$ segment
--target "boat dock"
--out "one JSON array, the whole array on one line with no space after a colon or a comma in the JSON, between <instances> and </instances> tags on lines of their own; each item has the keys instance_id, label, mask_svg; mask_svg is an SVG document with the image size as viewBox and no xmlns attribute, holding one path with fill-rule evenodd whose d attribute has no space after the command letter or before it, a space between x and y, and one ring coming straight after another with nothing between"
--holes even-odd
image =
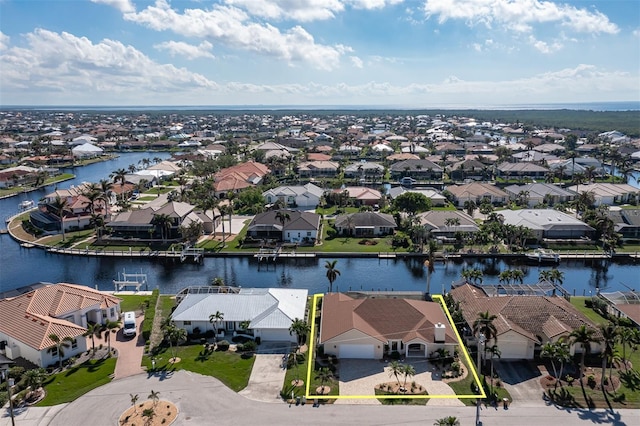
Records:
<instances>
[{"instance_id":1,"label":"boat dock","mask_svg":"<svg viewBox=\"0 0 640 426\"><path fill-rule=\"evenodd\" d=\"M118 279L113 281L115 292L119 292L133 288L136 292L140 291L141 286L145 286L145 290L149 290L148 289L147 275L142 273L126 273L124 270L122 273L118 273Z\"/></svg>"}]
</instances>

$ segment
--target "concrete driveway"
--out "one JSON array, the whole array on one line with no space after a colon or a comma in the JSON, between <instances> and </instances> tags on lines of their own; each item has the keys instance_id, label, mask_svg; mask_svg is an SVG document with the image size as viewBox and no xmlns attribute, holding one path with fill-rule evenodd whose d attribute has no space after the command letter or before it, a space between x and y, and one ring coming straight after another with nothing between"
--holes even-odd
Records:
<instances>
[{"instance_id":1,"label":"concrete driveway","mask_svg":"<svg viewBox=\"0 0 640 426\"><path fill-rule=\"evenodd\" d=\"M396 381L396 377L391 374L386 362L376 360L342 359L338 365L338 370L340 390L340 395L371 395L375 395L374 389L377 384ZM416 375L408 379L408 383L415 382L425 387L429 395L455 395L454 391L445 383L441 381L439 376L434 372L434 368L427 360L418 358L413 359L409 358L404 362L410 364L416 369ZM465 406L458 398L438 398L434 397L428 401L428 405ZM380 404L376 398L366 399L337 399L336 404ZM401 382L405 380L400 377Z\"/></svg>"},{"instance_id":2,"label":"concrete driveway","mask_svg":"<svg viewBox=\"0 0 640 426\"><path fill-rule=\"evenodd\" d=\"M251 373L247 387L238 393L247 398L257 401L277 403L282 403L280 396L280 392L283 386L284 380L286 373L286 368L283 368L283 354L261 354L259 353L255 355L255 361Z\"/></svg>"},{"instance_id":3,"label":"concrete driveway","mask_svg":"<svg viewBox=\"0 0 640 426\"><path fill-rule=\"evenodd\" d=\"M494 367L498 374L506 390L510 393L514 405L529 407L536 407L545 406L545 402L542 398L543 389L539 382L542 374L534 364L524 360L518 361L513 361L499 360L494 362Z\"/></svg>"}]
</instances>

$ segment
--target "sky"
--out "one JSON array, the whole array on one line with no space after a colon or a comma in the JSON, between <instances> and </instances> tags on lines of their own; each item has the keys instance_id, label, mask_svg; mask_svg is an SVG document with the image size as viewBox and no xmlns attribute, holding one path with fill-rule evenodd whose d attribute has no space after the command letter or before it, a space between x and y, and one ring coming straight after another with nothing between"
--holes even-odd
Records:
<instances>
[{"instance_id":1,"label":"sky","mask_svg":"<svg viewBox=\"0 0 640 426\"><path fill-rule=\"evenodd\" d=\"M484 107L531 104L640 101L640 0L157 0L0 0L0 105L216 106L367 106L413 108L446 107Z\"/></svg>"}]
</instances>

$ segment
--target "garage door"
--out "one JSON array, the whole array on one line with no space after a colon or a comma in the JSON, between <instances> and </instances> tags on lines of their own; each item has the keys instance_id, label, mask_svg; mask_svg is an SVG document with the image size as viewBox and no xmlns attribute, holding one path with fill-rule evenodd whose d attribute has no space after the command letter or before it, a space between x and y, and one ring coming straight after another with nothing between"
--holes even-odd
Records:
<instances>
[{"instance_id":1,"label":"garage door","mask_svg":"<svg viewBox=\"0 0 640 426\"><path fill-rule=\"evenodd\" d=\"M374 359L374 345L364 345L348 344L340 345L339 352L339 358L349 358L370 359Z\"/></svg>"},{"instance_id":2,"label":"garage door","mask_svg":"<svg viewBox=\"0 0 640 426\"><path fill-rule=\"evenodd\" d=\"M499 342L498 346L501 352L501 359L527 359L531 357L528 354L528 345L524 342Z\"/></svg>"}]
</instances>

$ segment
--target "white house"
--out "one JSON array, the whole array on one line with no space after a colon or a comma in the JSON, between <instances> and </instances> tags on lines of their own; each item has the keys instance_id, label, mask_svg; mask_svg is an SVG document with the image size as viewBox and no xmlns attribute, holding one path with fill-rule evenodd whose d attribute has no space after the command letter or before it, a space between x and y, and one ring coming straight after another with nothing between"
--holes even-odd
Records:
<instances>
[{"instance_id":1,"label":"white house","mask_svg":"<svg viewBox=\"0 0 640 426\"><path fill-rule=\"evenodd\" d=\"M177 327L185 329L188 333L192 333L196 327L203 333L214 329L214 325L209 321L210 316L218 312L223 313L223 320L216 323L216 327L221 337L238 332L249 333L263 341L273 341L296 342L296 335L289 332L289 328L295 319L305 319L308 290L304 289L278 288L240 288L227 293L187 293L176 308L171 317ZM248 321L249 323L246 329L241 328L241 324Z\"/></svg>"},{"instance_id":2,"label":"white house","mask_svg":"<svg viewBox=\"0 0 640 426\"><path fill-rule=\"evenodd\" d=\"M49 336L55 334L61 339L68 337L72 339L71 346L63 352L66 359L87 351L87 338L83 336L89 323L104 323L118 320L120 313L120 306L121 299L85 286L62 283L57 284L48 284L21 295L0 300L0 353L11 359L22 357L39 366L46 367L59 362L54 342Z\"/></svg>"},{"instance_id":3,"label":"white house","mask_svg":"<svg viewBox=\"0 0 640 426\"><path fill-rule=\"evenodd\" d=\"M99 156L103 153L103 149L94 145L90 143L84 143L84 144L74 147L72 150L74 157L81 158L91 158Z\"/></svg>"},{"instance_id":4,"label":"white house","mask_svg":"<svg viewBox=\"0 0 640 426\"><path fill-rule=\"evenodd\" d=\"M262 194L265 198L268 204L273 204L280 200L285 203L285 207L316 208L323 194L323 189L311 183L309 183L303 186L281 186L268 190Z\"/></svg>"}]
</instances>

